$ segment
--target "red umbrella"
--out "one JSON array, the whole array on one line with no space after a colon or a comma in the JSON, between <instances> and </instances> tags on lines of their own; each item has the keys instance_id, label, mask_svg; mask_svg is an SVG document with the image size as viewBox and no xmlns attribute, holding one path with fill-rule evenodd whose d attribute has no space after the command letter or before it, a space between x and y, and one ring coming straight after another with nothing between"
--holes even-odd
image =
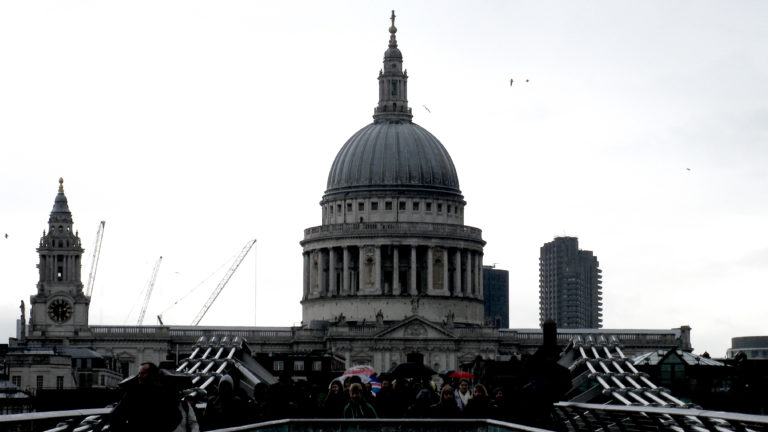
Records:
<instances>
[{"instance_id":1,"label":"red umbrella","mask_svg":"<svg viewBox=\"0 0 768 432\"><path fill-rule=\"evenodd\" d=\"M468 379L472 380L475 378L474 375L468 372L460 371L456 371L449 374L448 377L452 378L463 379Z\"/></svg>"}]
</instances>

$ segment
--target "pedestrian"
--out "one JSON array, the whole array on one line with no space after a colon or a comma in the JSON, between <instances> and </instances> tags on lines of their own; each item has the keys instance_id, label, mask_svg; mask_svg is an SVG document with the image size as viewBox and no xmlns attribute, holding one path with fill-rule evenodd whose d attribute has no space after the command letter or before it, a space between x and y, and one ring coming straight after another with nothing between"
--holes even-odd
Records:
<instances>
[{"instance_id":1,"label":"pedestrian","mask_svg":"<svg viewBox=\"0 0 768 432\"><path fill-rule=\"evenodd\" d=\"M341 418L344 410L349 401L347 396L343 391L343 384L338 380L334 380L331 384L323 405L322 412L323 417L328 418Z\"/></svg>"},{"instance_id":2,"label":"pedestrian","mask_svg":"<svg viewBox=\"0 0 768 432\"><path fill-rule=\"evenodd\" d=\"M429 416L431 418L457 418L461 416L461 413L456 402L453 386L446 385L442 388L439 402L430 407Z\"/></svg>"},{"instance_id":3,"label":"pedestrian","mask_svg":"<svg viewBox=\"0 0 768 432\"><path fill-rule=\"evenodd\" d=\"M259 382L254 386L253 393L253 401L251 419L256 423L265 422L268 418L268 411L267 396L268 386L263 382Z\"/></svg>"},{"instance_id":4,"label":"pedestrian","mask_svg":"<svg viewBox=\"0 0 768 432\"><path fill-rule=\"evenodd\" d=\"M140 365L137 375L129 380L123 381L120 385L125 391L124 396L112 412L110 422L110 430L118 432L128 431L163 432L173 431L182 421L182 414L179 408L179 401L175 389L161 380L159 368L153 363L146 362Z\"/></svg>"},{"instance_id":5,"label":"pedestrian","mask_svg":"<svg viewBox=\"0 0 768 432\"><path fill-rule=\"evenodd\" d=\"M381 383L381 387L375 399L375 407L380 418L395 418L403 416L398 409L398 405L391 380L388 376L380 376Z\"/></svg>"},{"instance_id":6,"label":"pedestrian","mask_svg":"<svg viewBox=\"0 0 768 432\"><path fill-rule=\"evenodd\" d=\"M284 372L279 375L278 382L269 387L267 397L269 416L270 419L296 418L300 416L297 414L298 400L292 378L289 372Z\"/></svg>"},{"instance_id":7,"label":"pedestrian","mask_svg":"<svg viewBox=\"0 0 768 432\"><path fill-rule=\"evenodd\" d=\"M225 375L220 378L218 386L218 394L210 398L207 403L202 419L202 423L205 430L209 430L218 429L242 425L247 423L248 409L245 401L235 394L233 380L229 375Z\"/></svg>"},{"instance_id":8,"label":"pedestrian","mask_svg":"<svg viewBox=\"0 0 768 432\"><path fill-rule=\"evenodd\" d=\"M469 389L469 381L466 379L461 379L459 383L459 387L455 391L454 395L456 400L457 405L460 411L464 410L467 404L472 397L472 394Z\"/></svg>"},{"instance_id":9,"label":"pedestrian","mask_svg":"<svg viewBox=\"0 0 768 432\"><path fill-rule=\"evenodd\" d=\"M359 383L354 383L350 385L349 391L350 401L343 410L343 418L348 419L371 418L378 418L377 414L373 406L364 400L363 395L363 386Z\"/></svg>"},{"instance_id":10,"label":"pedestrian","mask_svg":"<svg viewBox=\"0 0 768 432\"><path fill-rule=\"evenodd\" d=\"M428 418L431 405L432 405L432 396L430 390L422 388L417 394L415 400L408 408L405 416L408 418Z\"/></svg>"},{"instance_id":11,"label":"pedestrian","mask_svg":"<svg viewBox=\"0 0 768 432\"><path fill-rule=\"evenodd\" d=\"M495 417L496 412L495 407L489 397L487 390L483 384L476 384L473 389L473 397L469 401L466 406L463 413L465 418L480 418L487 419Z\"/></svg>"}]
</instances>

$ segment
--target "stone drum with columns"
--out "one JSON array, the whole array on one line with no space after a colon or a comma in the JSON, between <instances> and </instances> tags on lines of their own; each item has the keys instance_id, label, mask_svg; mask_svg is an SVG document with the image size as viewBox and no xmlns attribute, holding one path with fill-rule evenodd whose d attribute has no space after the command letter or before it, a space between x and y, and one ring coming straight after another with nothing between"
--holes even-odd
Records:
<instances>
[{"instance_id":1,"label":"stone drum with columns","mask_svg":"<svg viewBox=\"0 0 768 432\"><path fill-rule=\"evenodd\" d=\"M322 199L322 225L306 229L302 243L304 260L303 321L375 321L394 322L416 314L434 322L444 321L449 314L457 325L483 325L482 271L483 241L480 229L464 225L464 198L460 190L456 170L449 154L437 138L413 122L407 98L407 72L403 68L403 58L397 43L393 12L389 43L379 75L379 101L373 116L374 121L354 134L339 151L329 173L326 191Z\"/></svg>"}]
</instances>

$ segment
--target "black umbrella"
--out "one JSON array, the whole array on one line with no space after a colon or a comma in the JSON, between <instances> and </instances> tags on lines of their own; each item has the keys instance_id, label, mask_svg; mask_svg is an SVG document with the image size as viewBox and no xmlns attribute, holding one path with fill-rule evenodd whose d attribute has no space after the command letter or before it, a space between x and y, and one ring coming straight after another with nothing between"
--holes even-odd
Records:
<instances>
[{"instance_id":1,"label":"black umbrella","mask_svg":"<svg viewBox=\"0 0 768 432\"><path fill-rule=\"evenodd\" d=\"M428 378L438 373L422 363L408 362L404 362L392 367L387 373L387 374L397 378Z\"/></svg>"}]
</instances>

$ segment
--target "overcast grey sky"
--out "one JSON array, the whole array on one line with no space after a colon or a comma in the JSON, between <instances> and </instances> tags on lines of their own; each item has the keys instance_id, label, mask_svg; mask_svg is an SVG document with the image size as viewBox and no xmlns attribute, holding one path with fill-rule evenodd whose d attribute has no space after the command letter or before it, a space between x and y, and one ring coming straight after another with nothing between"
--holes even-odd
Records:
<instances>
[{"instance_id":1,"label":"overcast grey sky","mask_svg":"<svg viewBox=\"0 0 768 432\"><path fill-rule=\"evenodd\" d=\"M19 302L35 292L37 248L61 178L88 258L100 220L107 225L91 308L91 324L135 324L155 260L164 257L144 323L153 325L159 312L169 324L189 324L241 248L253 237L259 241L202 322L207 325L292 325L301 321L302 261L299 243L305 228L321 224L320 201L334 155L352 134L370 122L378 94L376 79L387 43L390 9L396 9L399 43L409 75L409 97L415 120L441 140L454 160L466 201L465 223L482 229L486 244L484 261L510 271L510 326L530 328L538 325L538 247L558 235L578 236L581 247L595 252L603 272L604 322L605 328L668 328L691 325L695 351L723 355L733 336L768 334L766 295L768 276L768 144L768 3L756 1L424 2L214 2L153 0L149 1L0 2L0 235L0 285L0 337L14 336Z\"/></svg>"}]
</instances>

